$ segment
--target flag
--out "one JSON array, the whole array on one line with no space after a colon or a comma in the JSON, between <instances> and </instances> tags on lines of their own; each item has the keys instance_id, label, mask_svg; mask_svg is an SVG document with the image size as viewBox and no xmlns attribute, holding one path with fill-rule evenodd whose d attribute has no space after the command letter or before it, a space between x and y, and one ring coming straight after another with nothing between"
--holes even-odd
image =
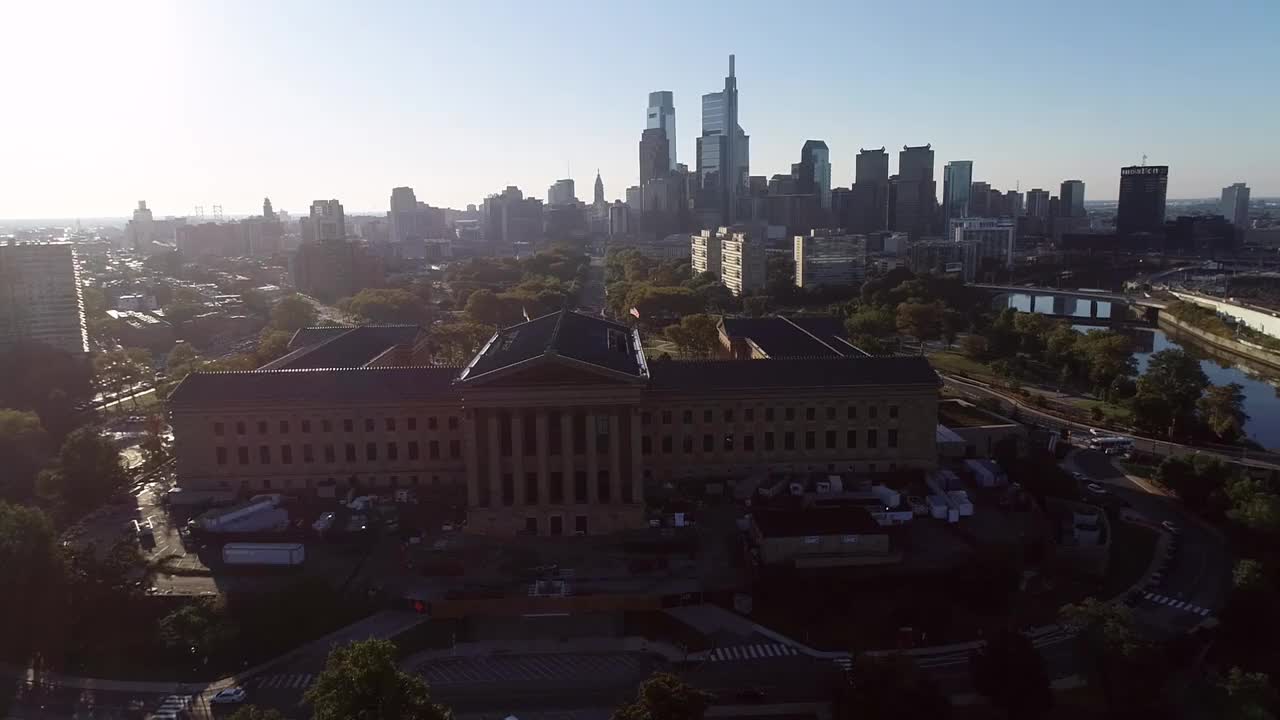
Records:
<instances>
[{"instance_id":1,"label":"flag","mask_svg":"<svg viewBox=\"0 0 1280 720\"><path fill-rule=\"evenodd\" d=\"M636 307L632 307L630 310L631 315L638 319L640 318L640 312Z\"/></svg>"}]
</instances>

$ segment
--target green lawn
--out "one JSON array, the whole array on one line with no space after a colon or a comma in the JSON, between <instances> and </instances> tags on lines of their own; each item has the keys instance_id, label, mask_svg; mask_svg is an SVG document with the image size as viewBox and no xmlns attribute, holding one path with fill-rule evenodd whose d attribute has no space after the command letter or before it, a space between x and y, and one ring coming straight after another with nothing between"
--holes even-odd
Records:
<instances>
[{"instance_id":1,"label":"green lawn","mask_svg":"<svg viewBox=\"0 0 1280 720\"><path fill-rule=\"evenodd\" d=\"M984 364L967 357L960 353L952 351L945 351L927 354L928 358L935 368L943 372L964 376L987 383L996 383L1001 380Z\"/></svg>"},{"instance_id":2,"label":"green lawn","mask_svg":"<svg viewBox=\"0 0 1280 720\"><path fill-rule=\"evenodd\" d=\"M1132 425L1132 414L1130 408L1105 401L1087 398L1071 398L1070 403L1081 408L1087 413L1091 413L1094 407L1100 408L1106 420L1119 425Z\"/></svg>"}]
</instances>

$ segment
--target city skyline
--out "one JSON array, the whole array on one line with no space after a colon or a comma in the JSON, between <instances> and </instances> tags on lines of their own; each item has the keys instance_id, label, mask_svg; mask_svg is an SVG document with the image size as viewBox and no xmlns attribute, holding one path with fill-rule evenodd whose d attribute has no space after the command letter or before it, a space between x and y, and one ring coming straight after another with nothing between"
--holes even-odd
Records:
<instances>
[{"instance_id":1,"label":"city skyline","mask_svg":"<svg viewBox=\"0 0 1280 720\"><path fill-rule=\"evenodd\" d=\"M1211 198L1236 181L1249 183L1254 197L1280 196L1280 145L1267 131L1277 103L1252 90L1265 82L1265 32L1277 10L1261 2L1234 8L1242 22L1222 53L1177 54L1179 42L1203 41L1195 11L1142 2L1120 8L1085 3L1079 18L1051 25L1033 40L1009 31L1008 56L972 55L969 83L953 84L932 60L965 47L966 31L1018 29L1008 13L967 13L939 4L909 17L878 8L829 6L803 15L761 7L744 10L726 40L687 49L680 33L657 33L653 52L639 59L617 56L623 33L639 34L656 21L631 8L604 8L610 31L584 34L582 10L512 8L500 19L485 16L485 59L471 58L480 9L400 6L304 13L292 4L214 6L194 3L93 7L77 13L25 6L1 10L17 41L0 50L0 61L29 68L7 90L20 103L0 144L7 162L0 188L0 218L123 217L144 197L159 216L191 214L193 207L220 205L228 215L253 214L267 194L296 217L316 198L339 198L352 212L385 209L390 188L409 185L431 206L462 208L514 184L533 196L561 177L588 188L599 169L613 201L638 181L634 145L651 91L670 90L679 115L675 155L692 167L701 96L721 84L727 55L737 54L741 125L752 134L751 172L764 176L786 172L805 139L822 139L830 149L832 187L849 187L859 148L931 145L938 154L934 180L941 188L943 163L956 157L974 160L973 179L998 188L1057 188L1065 178L1085 181L1089 200L1117 200L1120 168L1141 162L1170 166L1168 198ZM802 67L841 65L869 52L899 58L888 38L908 29L926 43L928 52L831 79ZM808 26L814 12L879 28L855 52L836 40L837 21ZM803 35L817 48L802 62L752 50L764 40ZM691 29L716 10L672 5L669 14ZM1051 85L1031 83L1037 69L1057 64L1074 70ZM440 43L398 42L424 21L437 30ZM568 73L550 71L581 55L597 59ZM1197 87L1197 103L1188 104L1181 83ZM48 37L59 37L58 52L48 52ZM1195 80L1220 78L1204 89ZM1143 70L1117 74L1116 66Z\"/></svg>"}]
</instances>

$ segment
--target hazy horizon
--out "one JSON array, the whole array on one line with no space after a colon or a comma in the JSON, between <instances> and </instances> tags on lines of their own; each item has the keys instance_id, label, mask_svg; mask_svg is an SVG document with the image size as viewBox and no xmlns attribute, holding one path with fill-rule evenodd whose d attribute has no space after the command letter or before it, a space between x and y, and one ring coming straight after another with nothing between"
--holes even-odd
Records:
<instances>
[{"instance_id":1,"label":"hazy horizon","mask_svg":"<svg viewBox=\"0 0 1280 720\"><path fill-rule=\"evenodd\" d=\"M191 215L194 206L222 206L225 215L252 214L268 195L276 207L301 215L314 198L338 198L350 212L385 211L392 186L410 185L424 203L460 209L512 184L536 198L566 173L588 201L598 166L611 201L637 182L637 149L649 91L674 91L679 161L694 167L701 95L721 88L730 53L736 53L741 125L751 137L751 174L787 173L806 138L824 139L831 150L833 186L849 186L858 149L885 146L893 161L901 145L932 143L940 193L942 168L949 160L973 160L975 178L1000 189L1057 189L1062 179L1083 179L1088 200L1115 200L1121 165L1168 164L1170 198L1212 198L1233 182L1248 182L1255 198L1280 195L1280 100L1264 92L1275 65L1268 29L1280 24L1280 7L1263 1L1239 3L1216 19L1232 31L1205 34L1206 7L1192 4L1080 2L1066 18L1054 8L1003 2L980 9L930 1L908 12L871 4L811 6L649 3L642 6L386 3L370 7L319 6L291 1L271 3L22 4L0 7L0 21L11 31L0 62L25 69L5 87L11 106L0 142L0 219L119 218L145 198L158 216Z\"/></svg>"}]
</instances>

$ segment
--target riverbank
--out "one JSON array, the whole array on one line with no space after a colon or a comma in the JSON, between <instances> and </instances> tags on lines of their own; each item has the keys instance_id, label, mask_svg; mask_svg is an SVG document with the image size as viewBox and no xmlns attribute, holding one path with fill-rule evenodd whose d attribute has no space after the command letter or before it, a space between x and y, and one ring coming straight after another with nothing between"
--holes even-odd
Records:
<instances>
[{"instance_id":1,"label":"riverbank","mask_svg":"<svg viewBox=\"0 0 1280 720\"><path fill-rule=\"evenodd\" d=\"M1191 325L1163 309L1159 314L1158 326L1173 338L1200 342L1276 371L1280 371L1280 354L1272 352L1260 346L1209 332Z\"/></svg>"}]
</instances>

